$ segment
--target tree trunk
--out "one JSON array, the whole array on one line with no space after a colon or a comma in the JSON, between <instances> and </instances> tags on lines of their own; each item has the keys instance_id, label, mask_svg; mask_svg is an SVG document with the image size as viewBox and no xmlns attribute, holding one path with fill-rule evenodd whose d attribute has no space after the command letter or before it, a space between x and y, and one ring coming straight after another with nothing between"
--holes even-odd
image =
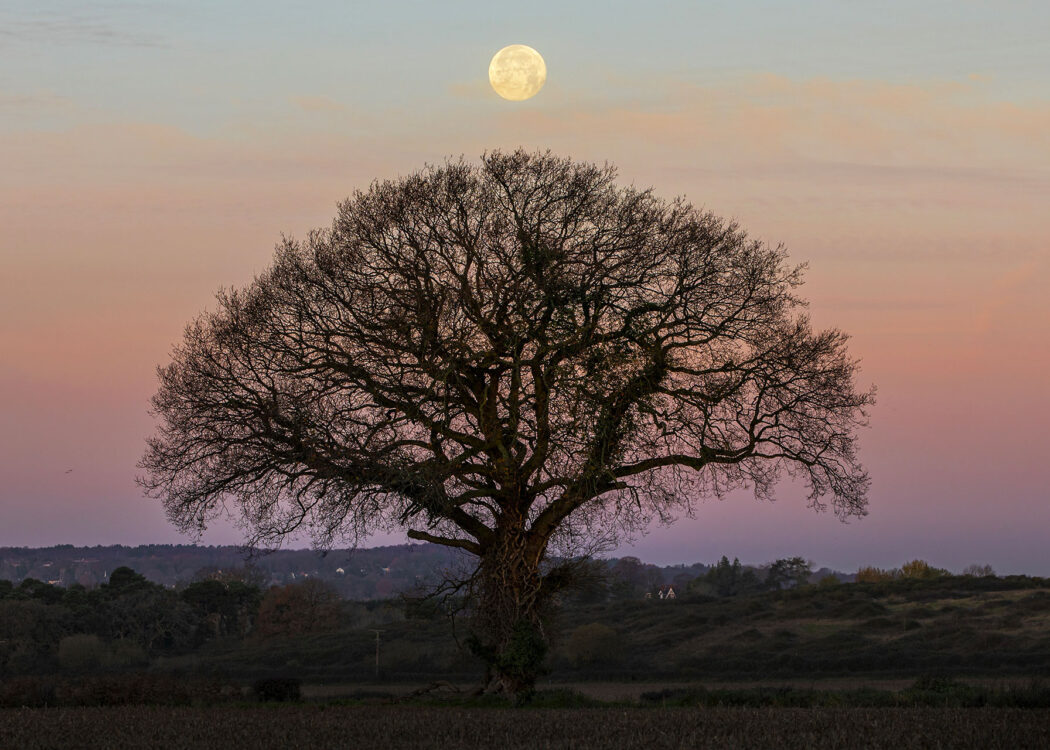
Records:
<instances>
[{"instance_id":1,"label":"tree trunk","mask_svg":"<svg viewBox=\"0 0 1050 750\"><path fill-rule=\"evenodd\" d=\"M543 621L544 606L547 599L539 569L539 553L528 544L525 533L516 530L509 533L500 533L497 540L482 557L478 569L476 609L472 618L474 651L488 663L485 691L507 693L519 698L531 692L539 675L549 645Z\"/></svg>"}]
</instances>

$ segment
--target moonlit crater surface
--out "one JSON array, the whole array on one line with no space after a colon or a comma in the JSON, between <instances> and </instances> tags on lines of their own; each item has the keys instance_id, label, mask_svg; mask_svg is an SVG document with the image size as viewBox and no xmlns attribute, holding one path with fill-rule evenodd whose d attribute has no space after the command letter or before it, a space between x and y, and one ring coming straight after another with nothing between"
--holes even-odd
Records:
<instances>
[{"instance_id":1,"label":"moonlit crater surface","mask_svg":"<svg viewBox=\"0 0 1050 750\"><path fill-rule=\"evenodd\" d=\"M489 80L494 90L504 99L519 101L527 99L538 93L545 83L547 74L545 62L540 54L534 49L526 45L514 44L499 50L491 60L489 68Z\"/></svg>"}]
</instances>

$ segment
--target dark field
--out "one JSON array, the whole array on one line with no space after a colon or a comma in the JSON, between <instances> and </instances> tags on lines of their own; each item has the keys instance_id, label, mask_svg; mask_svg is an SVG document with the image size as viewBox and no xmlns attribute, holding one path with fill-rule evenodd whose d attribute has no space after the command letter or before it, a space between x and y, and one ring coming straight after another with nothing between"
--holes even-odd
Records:
<instances>
[{"instance_id":1,"label":"dark field","mask_svg":"<svg viewBox=\"0 0 1050 750\"><path fill-rule=\"evenodd\" d=\"M0 748L45 748L242 747L261 748L374 747L422 750L429 748L575 748L720 748L724 747L815 748L1044 748L1050 745L1050 712L1012 709L788 709L706 708L702 709L616 708L572 709L479 709L416 707L277 706L273 707L180 708L146 707L0 710Z\"/></svg>"}]
</instances>

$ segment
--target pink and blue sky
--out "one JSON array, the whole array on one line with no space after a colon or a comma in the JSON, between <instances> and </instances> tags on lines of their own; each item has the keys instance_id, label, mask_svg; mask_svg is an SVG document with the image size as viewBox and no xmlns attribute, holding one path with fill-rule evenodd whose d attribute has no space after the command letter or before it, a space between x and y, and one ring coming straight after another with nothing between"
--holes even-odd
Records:
<instances>
[{"instance_id":1,"label":"pink and blue sky","mask_svg":"<svg viewBox=\"0 0 1050 750\"><path fill-rule=\"evenodd\" d=\"M861 452L873 478L869 517L846 524L806 509L800 489L786 485L773 505L742 495L704 504L695 517L652 532L619 552L663 563L713 560L725 553L753 563L796 554L848 571L865 564L892 566L917 556L956 571L969 563L991 563L998 571L1050 575L1047 433L1050 415L1050 44L1050 7L1041 2L614 2L314 2L37 2L0 3L0 545L188 542L169 527L159 503L143 499L133 479L152 421L146 412L157 366L218 288L243 285L269 263L276 240L331 222L337 202L376 178L394 177L450 156L521 145L619 165L622 179L736 219L756 237L786 245L794 259L811 263L805 292L816 324L844 328L863 363L860 385L880 387ZM528 43L547 59L548 85L531 101L505 102L486 83L488 60L500 47ZM225 525L208 531L203 543L237 543L239 531Z\"/></svg>"}]
</instances>

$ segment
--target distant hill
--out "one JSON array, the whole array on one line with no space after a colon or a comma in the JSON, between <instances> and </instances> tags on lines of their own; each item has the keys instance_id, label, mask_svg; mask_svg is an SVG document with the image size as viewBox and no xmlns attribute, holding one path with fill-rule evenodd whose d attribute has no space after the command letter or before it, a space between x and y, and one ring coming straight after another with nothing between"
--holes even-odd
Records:
<instances>
[{"instance_id":1,"label":"distant hill","mask_svg":"<svg viewBox=\"0 0 1050 750\"><path fill-rule=\"evenodd\" d=\"M75 547L70 545L40 548L0 548L0 578L17 582L29 577L61 586L79 584L89 587L105 582L113 570L122 566L130 567L152 581L170 587L189 583L196 579L238 571L263 586L289 583L315 577L332 584L344 598L355 599L387 598L421 581L433 578L444 570L457 564L457 555L446 548L429 544L407 544L354 550L338 549L325 553L314 550L283 550L253 554L239 546L160 545Z\"/></svg>"},{"instance_id":2,"label":"distant hill","mask_svg":"<svg viewBox=\"0 0 1050 750\"><path fill-rule=\"evenodd\" d=\"M1050 674L1050 580L1023 576L997 577L948 576L926 580L900 579L882 583L822 584L729 597L687 593L673 601L632 598L593 603L567 598L553 622L549 680L569 682L603 680L617 683L740 680L813 680L833 677L849 679L854 687L868 680L943 675L1009 680ZM456 642L444 613L409 612L395 603L347 603L341 626L309 635L211 643L208 648L166 661L167 667L254 678L293 670L304 679L319 682L370 682L374 679L375 629L382 629L383 679L428 682L438 679L474 680L484 666Z\"/></svg>"},{"instance_id":3,"label":"distant hill","mask_svg":"<svg viewBox=\"0 0 1050 750\"><path fill-rule=\"evenodd\" d=\"M18 583L27 577L62 586L77 584L90 587L106 582L112 570L126 565L150 580L168 587L183 585L202 578L240 572L264 587L315 578L331 583L344 598L358 600L384 599L440 577L445 571L461 569L469 562L469 555L433 544L406 544L361 549L336 549L325 552L306 549L291 549L252 554L240 546L159 545L78 547L70 545L36 548L0 547L0 579ZM608 571L619 577L633 579L641 590L666 585L684 588L690 581L709 572L711 566L700 563L660 566L645 563L632 556L603 560ZM814 581L831 574L845 581L852 577L822 567L813 577ZM759 572L758 566L743 566Z\"/></svg>"}]
</instances>

